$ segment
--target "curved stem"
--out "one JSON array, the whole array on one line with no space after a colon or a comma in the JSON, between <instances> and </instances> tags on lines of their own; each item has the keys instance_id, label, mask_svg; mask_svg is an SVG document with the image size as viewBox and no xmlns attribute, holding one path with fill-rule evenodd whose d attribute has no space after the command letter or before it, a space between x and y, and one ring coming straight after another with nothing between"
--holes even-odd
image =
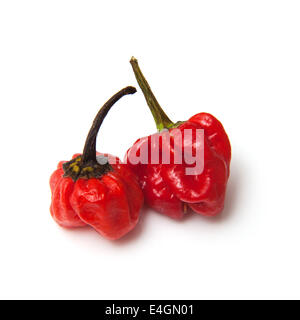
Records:
<instances>
[{"instance_id":1,"label":"curved stem","mask_svg":"<svg viewBox=\"0 0 300 320\"><path fill-rule=\"evenodd\" d=\"M121 98L125 95L133 94L137 91L134 87L128 86L117 93L108 100L99 111L94 120L87 137L86 140L82 156L82 163L86 163L89 161L96 161L96 140L98 132L103 121L109 111L114 104Z\"/></svg>"},{"instance_id":2,"label":"curved stem","mask_svg":"<svg viewBox=\"0 0 300 320\"><path fill-rule=\"evenodd\" d=\"M157 128L159 131L165 128L169 128L173 126L174 124L165 113L159 104L152 91L149 85L139 67L138 62L136 58L132 57L130 61L137 81L144 95L148 105L151 111L156 124Z\"/></svg>"}]
</instances>

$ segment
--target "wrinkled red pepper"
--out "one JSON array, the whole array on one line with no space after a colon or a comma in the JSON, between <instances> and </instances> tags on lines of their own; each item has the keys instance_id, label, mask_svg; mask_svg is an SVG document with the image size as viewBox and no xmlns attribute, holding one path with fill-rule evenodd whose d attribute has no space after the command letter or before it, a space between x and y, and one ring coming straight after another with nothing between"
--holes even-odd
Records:
<instances>
[{"instance_id":1,"label":"wrinkled red pepper","mask_svg":"<svg viewBox=\"0 0 300 320\"><path fill-rule=\"evenodd\" d=\"M100 127L106 115L115 102L125 95L135 93L136 89L132 87L126 87L111 98L100 110L95 119L87 137L83 153L74 155L70 162L62 161L58 164L57 170L52 175L50 179L50 185L52 193L52 200L50 209L52 217L60 225L67 228L78 227L89 225L106 238L113 240L118 239L123 236L134 228L138 222L140 210L143 204L143 195L135 175L128 167L118 159L110 155L96 153L96 138Z\"/></svg>"},{"instance_id":2,"label":"wrinkled red pepper","mask_svg":"<svg viewBox=\"0 0 300 320\"><path fill-rule=\"evenodd\" d=\"M148 105L152 113L158 130L162 131L151 136L159 135L159 143L151 144L149 137L145 137L138 140L135 143L127 152L124 160L130 165L132 169L138 176L144 195L146 203L152 208L161 213L176 219L180 219L190 209L197 213L207 216L214 216L221 212L224 206L226 187L230 172L231 148L228 137L221 123L213 115L206 113L200 113L195 115L185 122L180 122L174 123L169 119L160 106L150 88L139 67L136 58L130 60L138 83L146 99ZM191 175L186 175L186 169L193 166L183 160L183 164L177 164L174 160L174 153L177 147L175 138L177 134L181 134L182 140L182 147L191 147L193 154L196 154L196 149L202 147L204 151L204 169L201 174ZM166 147L163 142L167 140L169 134L171 142L168 148L171 156L169 164L162 164L162 153ZM132 163L131 158L141 154L145 148L148 149L148 164L139 163ZM201 147L196 139L196 129L204 129L204 138ZM151 163L151 155L157 151L157 147L161 160L156 164ZM190 129L194 135L189 140L184 137L184 129Z\"/></svg>"}]
</instances>

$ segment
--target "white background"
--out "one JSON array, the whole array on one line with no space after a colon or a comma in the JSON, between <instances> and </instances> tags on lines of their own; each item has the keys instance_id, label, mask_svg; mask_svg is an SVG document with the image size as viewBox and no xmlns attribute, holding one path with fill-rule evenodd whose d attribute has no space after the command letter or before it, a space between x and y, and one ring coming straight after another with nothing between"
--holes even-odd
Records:
<instances>
[{"instance_id":1,"label":"white background","mask_svg":"<svg viewBox=\"0 0 300 320\"><path fill-rule=\"evenodd\" d=\"M300 233L299 195L300 191L299 111L300 103L300 1L128 1L1 1L0 12L1 198L0 223L0 298L157 299L235 299L300 298L300 259L299 255ZM159 101L172 120L184 120L201 111L210 112L222 121L231 140L233 155L226 207L222 215L217 218L208 219L195 214L177 222L146 209L137 228L120 242L109 242L90 229L67 231L57 226L49 214L50 196L48 180L58 161L70 159L73 153L82 151L86 134L99 107L114 93L126 85L137 85L129 63L132 54L139 59L140 65ZM97 144L98 150L122 156L137 138L155 132L155 126L140 91L133 96L123 98L110 112L101 130Z\"/></svg>"}]
</instances>

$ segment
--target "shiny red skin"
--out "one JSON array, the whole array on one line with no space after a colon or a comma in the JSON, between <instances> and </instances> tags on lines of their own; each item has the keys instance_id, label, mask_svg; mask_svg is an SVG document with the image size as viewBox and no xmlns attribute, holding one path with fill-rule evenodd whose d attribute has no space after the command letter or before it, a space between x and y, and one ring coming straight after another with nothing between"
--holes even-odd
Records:
<instances>
[{"instance_id":1,"label":"shiny red skin","mask_svg":"<svg viewBox=\"0 0 300 320\"><path fill-rule=\"evenodd\" d=\"M80 227L89 225L104 237L111 240L119 239L133 229L136 225L139 219L139 214L143 204L143 195L135 174L123 163L117 158L117 163L113 164L109 161L113 170L105 174L99 178L84 179L80 178L75 182L69 177L63 177L64 172L62 166L65 161L61 161L49 180L52 194L52 200L50 210L52 216L57 223L63 227L69 228ZM75 154L74 158L81 154ZM110 159L111 155L106 155Z\"/></svg>"},{"instance_id":2,"label":"shiny red skin","mask_svg":"<svg viewBox=\"0 0 300 320\"><path fill-rule=\"evenodd\" d=\"M231 146L227 135L221 123L214 117L207 113L199 113L177 127L181 132L185 129L190 129L194 132L198 129L204 129L204 171L199 175L185 175L185 169L190 166L186 163L176 164L172 160L172 155L174 155L174 145L170 147L171 159L171 164L132 164L130 161L130 154L139 154L143 144L148 144L149 162L151 153L155 148L159 148L160 155L162 148L162 140L167 132L159 133L162 137L159 144L155 146L150 146L148 137L141 138L128 150L125 159L132 169L137 175L144 194L146 204L153 209L174 219L181 219L189 208L195 212L205 216L215 216L223 210L227 183L230 174ZM182 143L183 146L191 145L194 151L197 146L194 137L189 140L183 138ZM178 131L169 128L169 133L172 141Z\"/></svg>"}]
</instances>

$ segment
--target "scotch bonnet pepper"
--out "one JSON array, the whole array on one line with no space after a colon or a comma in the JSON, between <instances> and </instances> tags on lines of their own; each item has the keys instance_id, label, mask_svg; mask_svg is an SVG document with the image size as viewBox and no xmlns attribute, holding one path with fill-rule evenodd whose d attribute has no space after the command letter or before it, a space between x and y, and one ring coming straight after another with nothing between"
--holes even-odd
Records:
<instances>
[{"instance_id":1,"label":"scotch bonnet pepper","mask_svg":"<svg viewBox=\"0 0 300 320\"><path fill-rule=\"evenodd\" d=\"M143 195L135 174L123 163L117 158L107 154L96 153L96 138L100 127L106 115L115 102L125 95L135 93L136 89L132 87L126 87L113 96L100 110L95 118L86 140L84 149L82 154L75 154L70 162L63 161L59 162L57 169L52 175L50 179L50 184L52 195L52 200L50 210L52 216L57 223L63 227L69 228L78 227L89 225L107 239L115 240L123 236L134 228L138 222L140 210L143 204Z\"/></svg>"},{"instance_id":2,"label":"scotch bonnet pepper","mask_svg":"<svg viewBox=\"0 0 300 320\"><path fill-rule=\"evenodd\" d=\"M213 115L206 113L199 113L193 116L186 121L173 123L165 113L157 101L139 67L136 59L132 57L130 61L138 83L144 95L152 114L159 132L151 136L139 139L127 152L125 160L137 175L145 197L145 202L152 208L161 213L176 219L182 218L185 213L191 209L195 212L207 216L214 216L221 212L224 206L226 187L230 172L231 148L228 137L221 123ZM184 160L179 164L175 162L175 151L181 148L185 150L189 148L193 154L197 154L198 148L202 148L204 152L203 159L203 171L199 174L186 175L186 169L193 166ZM147 149L148 151L148 163L134 162L130 159L134 159ZM170 153L170 162L166 164L161 161L164 148ZM160 160L156 163L151 162L151 154L158 152ZM198 129L202 129L203 137L200 144L197 139ZM184 133L187 128L193 133L188 139ZM159 135L157 144L150 143L155 135ZM181 146L176 145L178 135L180 135ZM170 138L170 144L163 144Z\"/></svg>"}]
</instances>

